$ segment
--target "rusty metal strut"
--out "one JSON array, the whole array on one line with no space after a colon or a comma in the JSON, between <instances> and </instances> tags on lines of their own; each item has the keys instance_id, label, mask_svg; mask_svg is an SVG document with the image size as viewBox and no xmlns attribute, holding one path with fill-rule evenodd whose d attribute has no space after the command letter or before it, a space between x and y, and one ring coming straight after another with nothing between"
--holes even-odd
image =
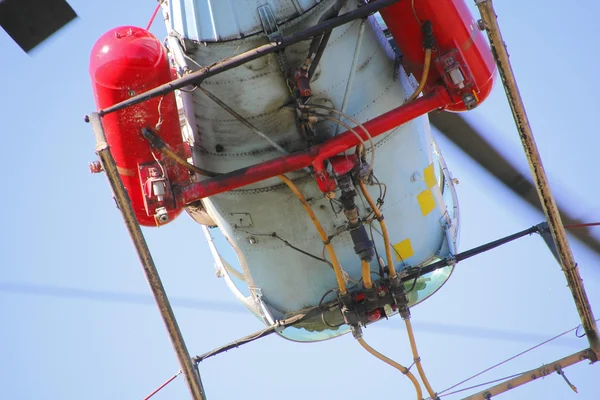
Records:
<instances>
[{"instance_id":1,"label":"rusty metal strut","mask_svg":"<svg viewBox=\"0 0 600 400\"><path fill-rule=\"evenodd\" d=\"M596 358L591 349L586 349L555 361L553 363L534 369L525 372L513 378L462 399L463 400L488 400L500 394L516 388L525 384L544 377L556 372L561 373L563 369L585 360L593 361Z\"/></svg>"},{"instance_id":2,"label":"rusty metal strut","mask_svg":"<svg viewBox=\"0 0 600 400\"><path fill-rule=\"evenodd\" d=\"M193 364L161 280L142 232L133 210L130 199L118 172L117 167L107 142L101 118L97 112L89 115L89 122L91 123L96 141L96 151L110 184L117 204L134 245L151 289L168 332L193 399L198 400L206 400L199 374Z\"/></svg>"},{"instance_id":3,"label":"rusty metal strut","mask_svg":"<svg viewBox=\"0 0 600 400\"><path fill-rule=\"evenodd\" d=\"M553 196L549 184L525 109L509 59L508 53L502 37L495 12L493 7L492 0L474 0L479 9L491 46L491 50L496 62L499 72L513 115L529 165L540 200L560 259L560 263L573 297L591 348L600 357L600 344L597 325L581 278L576 264Z\"/></svg>"}]
</instances>

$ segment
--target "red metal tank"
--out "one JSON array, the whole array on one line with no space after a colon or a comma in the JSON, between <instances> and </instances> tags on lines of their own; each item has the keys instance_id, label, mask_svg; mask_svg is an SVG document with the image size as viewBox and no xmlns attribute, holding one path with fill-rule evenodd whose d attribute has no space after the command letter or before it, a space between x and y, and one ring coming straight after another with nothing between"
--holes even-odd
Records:
<instances>
[{"instance_id":1,"label":"red metal tank","mask_svg":"<svg viewBox=\"0 0 600 400\"><path fill-rule=\"evenodd\" d=\"M423 92L428 93L437 85L444 83L455 103L446 108L451 111L464 111L473 107L464 103L464 96L472 94L478 104L487 98L493 86L496 68L494 61L486 41L477 23L473 18L464 0L405 0L381 10L380 13L389 30L402 53L404 66L408 73L412 73L419 82L422 76L425 56L422 27L426 21L430 21L435 42L429 76ZM465 81L457 83L457 76L464 76Z\"/></svg>"},{"instance_id":2,"label":"red metal tank","mask_svg":"<svg viewBox=\"0 0 600 400\"><path fill-rule=\"evenodd\" d=\"M182 211L182 205L176 203L171 187L189 181L189 175L187 171L151 147L141 134L141 130L145 128L151 129L178 154L185 157L184 147L174 93L170 93L162 98L156 98L102 117L108 143L140 224L147 226L156 226L172 220ZM172 73L168 62L166 50L158 39L146 30L131 25L113 29L102 36L92 49L89 71L92 81L96 104L100 110L170 81Z\"/></svg>"}]
</instances>

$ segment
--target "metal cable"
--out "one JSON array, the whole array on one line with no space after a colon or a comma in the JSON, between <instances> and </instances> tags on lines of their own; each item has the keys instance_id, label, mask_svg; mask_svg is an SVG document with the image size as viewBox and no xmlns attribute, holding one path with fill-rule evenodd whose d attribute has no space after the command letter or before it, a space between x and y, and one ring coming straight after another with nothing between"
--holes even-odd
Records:
<instances>
[{"instance_id":1,"label":"metal cable","mask_svg":"<svg viewBox=\"0 0 600 400\"><path fill-rule=\"evenodd\" d=\"M155 395L161 390L178 377L182 372L180 369L178 372L162 384L156 389L154 391L144 398L144 400L148 400Z\"/></svg>"},{"instance_id":2,"label":"metal cable","mask_svg":"<svg viewBox=\"0 0 600 400\"><path fill-rule=\"evenodd\" d=\"M312 108L316 108L320 109L327 110L345 118L352 122L362 130L368 138L371 149L372 154L371 165L370 165L366 175L369 175L374 165L375 161L375 146L372 137L370 133L363 124L358 121L351 116L334 108L322 105L310 104L306 104L301 107ZM343 124L340 120L335 120L334 122L338 123L346 128L346 129L351 130L348 126ZM366 148L364 141L360 140L363 145ZM319 114L320 117L323 114Z\"/></svg>"},{"instance_id":3,"label":"metal cable","mask_svg":"<svg viewBox=\"0 0 600 400\"><path fill-rule=\"evenodd\" d=\"M340 292L343 296L347 293L346 284L344 277L344 272L339 262L335 252L326 233L308 202L295 184L288 178L284 175L278 175L278 178L282 180L290 189L302 204L304 208L319 234L322 241L329 253Z\"/></svg>"},{"instance_id":4,"label":"metal cable","mask_svg":"<svg viewBox=\"0 0 600 400\"><path fill-rule=\"evenodd\" d=\"M214 102L221 107L236 119L251 130L254 133L269 143L273 147L280 152L286 155L290 153L277 143L270 138L245 118L238 113L232 108L215 95L203 87L198 85L197 88Z\"/></svg>"},{"instance_id":5,"label":"metal cable","mask_svg":"<svg viewBox=\"0 0 600 400\"><path fill-rule=\"evenodd\" d=\"M437 397L444 397L463 392L469 390L495 383L503 381L517 377L523 374L524 373L518 373L520 374L515 374L501 378L490 381L475 385L462 389L457 390ZM426 399L427 400L431 400L431 396L430 398Z\"/></svg>"},{"instance_id":6,"label":"metal cable","mask_svg":"<svg viewBox=\"0 0 600 400\"><path fill-rule=\"evenodd\" d=\"M448 388L437 393L440 395L477 377L478 377L487 372L519 357L546 344L555 340L569 333L577 330L581 325L568 330L547 340L525 350L513 356L490 367L460 382ZM504 378L509 380L512 377ZM600 319L596 319L596 322L600 321Z\"/></svg>"}]
</instances>

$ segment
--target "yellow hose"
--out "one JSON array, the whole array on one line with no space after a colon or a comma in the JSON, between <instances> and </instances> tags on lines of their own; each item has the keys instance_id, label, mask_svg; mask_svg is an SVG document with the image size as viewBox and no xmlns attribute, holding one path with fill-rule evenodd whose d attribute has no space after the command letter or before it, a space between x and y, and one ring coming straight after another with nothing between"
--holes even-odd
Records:
<instances>
[{"instance_id":1,"label":"yellow hose","mask_svg":"<svg viewBox=\"0 0 600 400\"><path fill-rule=\"evenodd\" d=\"M278 178L284 182L292 191L304 207L320 236L329 254L339 288L342 295L346 295L347 291L343 276L343 272L332 245L329 241L328 237L309 204L295 184L284 175L278 175Z\"/></svg>"},{"instance_id":2,"label":"yellow hose","mask_svg":"<svg viewBox=\"0 0 600 400\"><path fill-rule=\"evenodd\" d=\"M415 377L407 368L383 355L375 350L370 346L360 337L358 337L357 340L362 347L374 356L384 362L393 367L397 369L403 374L407 376L411 381L415 387L417 400L422 400L422 390L419 383Z\"/></svg>"},{"instance_id":3,"label":"yellow hose","mask_svg":"<svg viewBox=\"0 0 600 400\"><path fill-rule=\"evenodd\" d=\"M439 399L435 392L432 388L426 376L420 360L412 327L412 325L409 318L407 318L403 321L405 321L411 348L416 366L420 377L431 399Z\"/></svg>"},{"instance_id":4,"label":"yellow hose","mask_svg":"<svg viewBox=\"0 0 600 400\"><path fill-rule=\"evenodd\" d=\"M432 49L425 49L425 57L422 77L420 82L417 88L413 93L408 99L407 102L409 102L417 98L420 93L422 92L427 81L431 62Z\"/></svg>"},{"instance_id":5,"label":"yellow hose","mask_svg":"<svg viewBox=\"0 0 600 400\"><path fill-rule=\"evenodd\" d=\"M373 286L371 275L370 263L366 261L362 260L362 274L364 287L367 289L371 289Z\"/></svg>"},{"instance_id":6,"label":"yellow hose","mask_svg":"<svg viewBox=\"0 0 600 400\"><path fill-rule=\"evenodd\" d=\"M389 272L390 277L395 277L396 273L395 268L393 262L391 246L388 233L387 226L385 222L382 218L382 214L373 199L368 192L366 187L364 183L359 180L359 185L361 190L369 205L373 211L380 225L384 241Z\"/></svg>"}]
</instances>

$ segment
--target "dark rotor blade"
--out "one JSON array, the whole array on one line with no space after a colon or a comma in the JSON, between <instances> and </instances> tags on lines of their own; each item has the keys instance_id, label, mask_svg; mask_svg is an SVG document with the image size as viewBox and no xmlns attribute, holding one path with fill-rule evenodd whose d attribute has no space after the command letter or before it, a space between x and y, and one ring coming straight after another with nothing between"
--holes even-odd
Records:
<instances>
[{"instance_id":1,"label":"dark rotor blade","mask_svg":"<svg viewBox=\"0 0 600 400\"><path fill-rule=\"evenodd\" d=\"M151 294L144 294L98 290L34 284L30 283L4 282L0 281L0 293L10 295L18 295L48 297L78 301L92 301L110 303L157 306ZM421 321L414 328L427 332L475 338L479 339L537 343L548 339L547 335L492 329L481 327L472 327ZM170 296L174 307L205 311L222 312L249 313L247 309L239 303L227 301L221 301L187 297ZM575 338L570 339L564 338L560 341L555 343L581 348L582 344Z\"/></svg>"},{"instance_id":2,"label":"dark rotor blade","mask_svg":"<svg viewBox=\"0 0 600 400\"><path fill-rule=\"evenodd\" d=\"M466 153L470 157L526 202L543 213L536 189L526 176L518 170L504 157L496 150L463 118L459 114L447 112L436 112L429 115L431 124ZM592 236L588 228L584 227L569 231L572 235L600 256L600 242ZM559 204L559 209L564 226L580 224L581 221L571 216Z\"/></svg>"},{"instance_id":3,"label":"dark rotor blade","mask_svg":"<svg viewBox=\"0 0 600 400\"><path fill-rule=\"evenodd\" d=\"M75 12L65 0L0 0L0 25L25 52L29 52L72 20L77 16Z\"/></svg>"}]
</instances>

